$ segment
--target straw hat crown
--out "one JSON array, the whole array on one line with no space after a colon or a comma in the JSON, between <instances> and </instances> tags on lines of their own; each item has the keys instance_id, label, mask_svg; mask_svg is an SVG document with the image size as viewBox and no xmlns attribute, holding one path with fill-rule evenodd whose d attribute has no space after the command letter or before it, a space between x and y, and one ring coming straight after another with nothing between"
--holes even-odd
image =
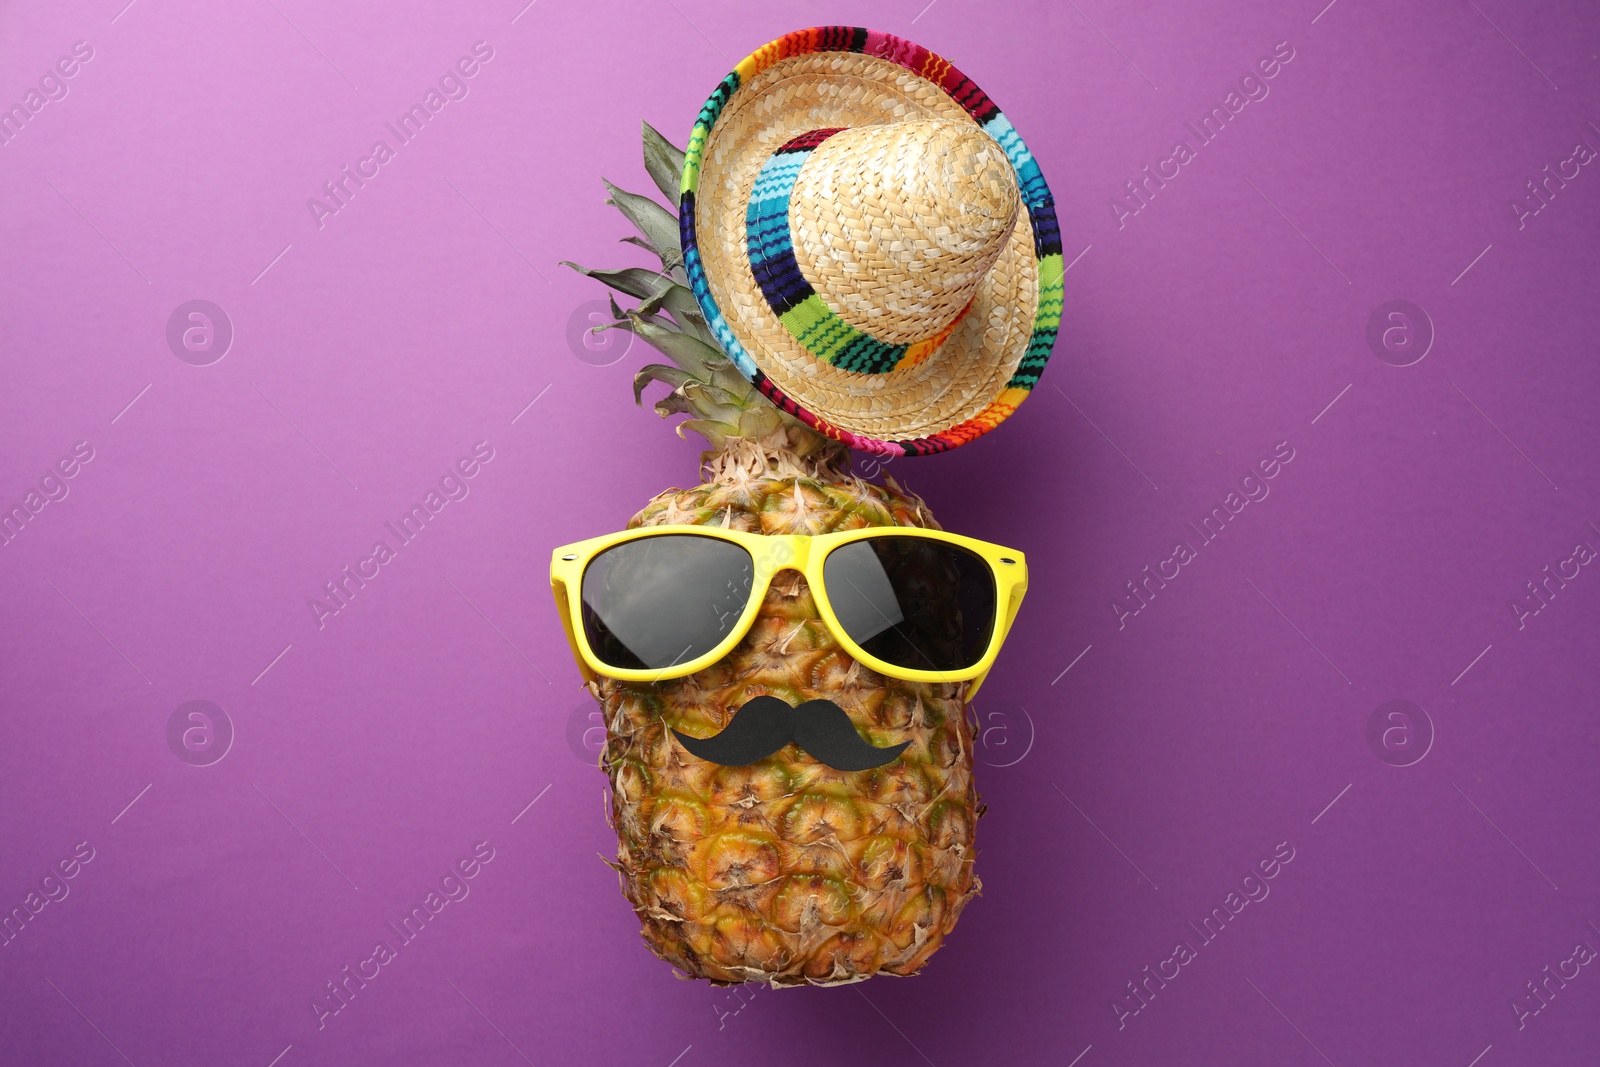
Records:
<instances>
[{"instance_id":1,"label":"straw hat crown","mask_svg":"<svg viewBox=\"0 0 1600 1067\"><path fill-rule=\"evenodd\" d=\"M966 309L1014 229L1020 200L1015 173L998 144L974 124L924 120L870 125L837 132L812 151L795 179L787 217L798 269L832 311L855 328L889 344L907 344L932 339L951 326Z\"/></svg>"}]
</instances>

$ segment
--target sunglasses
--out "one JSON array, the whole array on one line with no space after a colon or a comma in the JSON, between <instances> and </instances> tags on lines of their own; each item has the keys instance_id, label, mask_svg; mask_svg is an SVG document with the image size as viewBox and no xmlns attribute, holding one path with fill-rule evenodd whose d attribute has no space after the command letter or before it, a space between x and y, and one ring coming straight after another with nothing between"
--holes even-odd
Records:
<instances>
[{"instance_id":1,"label":"sunglasses","mask_svg":"<svg viewBox=\"0 0 1600 1067\"><path fill-rule=\"evenodd\" d=\"M970 700L992 666L1027 589L1027 567L1022 552L937 530L895 527L864 528L816 536L756 534L712 527L656 526L603 536L554 549L551 565L551 585L576 662L588 681L602 675L620 680L654 682L686 676L712 665L728 654L752 627L774 574L790 568L805 576L822 621L850 656L881 675L911 681L971 683L965 696Z\"/></svg>"}]
</instances>

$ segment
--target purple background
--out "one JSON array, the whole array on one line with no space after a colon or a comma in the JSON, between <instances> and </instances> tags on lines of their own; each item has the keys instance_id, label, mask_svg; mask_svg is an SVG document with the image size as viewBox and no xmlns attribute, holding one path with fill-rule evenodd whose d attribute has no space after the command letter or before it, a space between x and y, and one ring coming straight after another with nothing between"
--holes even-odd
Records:
<instances>
[{"instance_id":1,"label":"purple background","mask_svg":"<svg viewBox=\"0 0 1600 1067\"><path fill-rule=\"evenodd\" d=\"M1600 26L1583 0L1186 4L736 3L719 0L435 4L77 0L0 12L0 102L10 106L81 39L95 55L0 153L0 506L10 510L81 440L95 455L0 553L0 912L9 913L83 840L95 856L0 954L0 1060L7 1064L709 1063L1578 1064L1600 1057L1600 968L1587 966L1520 1027L1512 999L1582 942L1600 949L1596 695L1600 571L1587 565L1534 616L1526 583L1600 540L1596 434L1600 165L1587 164L1520 230L1512 203L1581 141L1600 149ZM997 432L950 455L891 465L951 529L1027 550L1033 591L983 696L981 896L921 977L834 989L737 994L679 980L647 952L601 853L613 851L576 677L546 590L550 547L617 528L656 491L694 479L696 449L632 403L627 383L649 350L571 348L567 327L601 291L556 262L643 263L599 178L647 193L636 128L642 116L682 143L703 98L741 55L791 28L861 22L926 43L984 85L1027 139L1055 190L1069 269L1062 337L1035 398ZM320 630L307 604L479 440L495 451L469 488ZM495 54L425 130L320 229L306 204L479 39ZM470 887L320 1030L311 1002L481 840L496 850ZM1270 87L1120 228L1110 204L1282 40L1295 50ZM197 368L168 350L168 316L195 297L220 304L237 333L225 359ZM1419 304L1438 335L1420 363L1392 367L1367 346L1368 316L1392 298ZM220 704L237 734L223 761L190 767L167 746L168 717L193 698ZM1282 441L1295 456L1211 545L1189 530ZM1190 929L1283 841L1295 857L1209 945ZM1183 539L1198 556L1121 627L1115 601ZM1183 939L1199 954L1136 1015L1112 1007ZM1394 698L1421 706L1436 736L1413 766L1422 721L1369 746L1368 720Z\"/></svg>"}]
</instances>

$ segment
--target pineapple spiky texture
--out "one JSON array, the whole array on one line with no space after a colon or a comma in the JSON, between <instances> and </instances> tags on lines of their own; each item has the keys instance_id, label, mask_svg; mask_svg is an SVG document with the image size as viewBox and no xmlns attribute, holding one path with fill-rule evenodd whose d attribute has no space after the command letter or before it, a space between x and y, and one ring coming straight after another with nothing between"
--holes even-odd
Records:
<instances>
[{"instance_id":1,"label":"pineapple spiky texture","mask_svg":"<svg viewBox=\"0 0 1600 1067\"><path fill-rule=\"evenodd\" d=\"M792 570L776 575L749 633L721 662L684 678L650 684L603 679L590 685L608 727L600 762L611 782L610 816L619 841L615 869L651 951L689 976L721 983L834 984L916 972L943 941L980 885L974 873L974 827L981 810L972 777L974 724L958 684L909 682L880 676L849 657L821 621L804 578ZM667 524L713 525L766 534L810 534L873 526L939 527L921 500L889 479L878 485L849 474L848 450L780 411L744 378L715 344L684 276L676 217L659 203L607 184L610 200L641 232L628 240L657 254L662 269L579 270L640 302L625 310L612 301L614 327L633 331L672 361L641 368L633 382L636 401L653 380L671 387L654 409L707 439L699 485L662 491L629 521L629 528ZM821 697L836 702L875 747L911 742L900 759L860 773L833 770L792 745L750 766L726 767L696 759L674 740L672 729L703 738L723 730L742 703L764 694L794 704ZM647 124L643 128L646 169L670 203L675 200L684 155Z\"/></svg>"}]
</instances>

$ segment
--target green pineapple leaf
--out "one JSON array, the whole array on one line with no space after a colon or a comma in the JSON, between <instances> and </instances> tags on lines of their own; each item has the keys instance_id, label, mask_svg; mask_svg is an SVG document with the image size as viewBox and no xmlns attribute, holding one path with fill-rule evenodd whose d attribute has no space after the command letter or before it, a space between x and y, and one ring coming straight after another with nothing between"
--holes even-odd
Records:
<instances>
[{"instance_id":1,"label":"green pineapple leaf","mask_svg":"<svg viewBox=\"0 0 1600 1067\"><path fill-rule=\"evenodd\" d=\"M712 367L710 383L731 392L752 396L752 403L764 404L771 403L759 394L759 390L746 379L730 361L725 360L720 364Z\"/></svg>"},{"instance_id":2,"label":"green pineapple leaf","mask_svg":"<svg viewBox=\"0 0 1600 1067\"><path fill-rule=\"evenodd\" d=\"M683 268L677 217L653 200L624 190L603 179L609 195L607 203L618 208L640 232L662 261L664 271L670 272L676 280L686 284L687 278Z\"/></svg>"},{"instance_id":3,"label":"green pineapple leaf","mask_svg":"<svg viewBox=\"0 0 1600 1067\"><path fill-rule=\"evenodd\" d=\"M660 417L666 418L674 414L696 414L690 402L680 390L674 390L653 404L653 408Z\"/></svg>"},{"instance_id":4,"label":"green pineapple leaf","mask_svg":"<svg viewBox=\"0 0 1600 1067\"><path fill-rule=\"evenodd\" d=\"M726 362L726 358L719 350L700 340L662 325L660 321L631 312L624 316L619 313L618 318L626 320L626 324L618 323L621 328L630 329L683 369L691 373L698 380L705 381L711 377L713 366Z\"/></svg>"},{"instance_id":5,"label":"green pineapple leaf","mask_svg":"<svg viewBox=\"0 0 1600 1067\"><path fill-rule=\"evenodd\" d=\"M593 270L568 261L565 265L641 302L635 308L624 310L611 295L609 305L614 321L595 329L629 329L676 364L649 364L634 375L633 386L636 403L642 404L643 389L652 381L663 381L671 390L653 405L660 416L691 415L673 428L683 438L687 429L704 437L716 453L726 449L730 438L777 440L801 458L844 450L776 406L741 374L720 346L687 284L676 214L656 202L605 182L609 200L640 233L620 239L656 255L663 267L659 272L633 267L616 270ZM677 205L684 154L650 126L642 122L644 161L652 180L671 205Z\"/></svg>"},{"instance_id":6,"label":"green pineapple leaf","mask_svg":"<svg viewBox=\"0 0 1600 1067\"><path fill-rule=\"evenodd\" d=\"M669 283L654 295L644 300L637 309L642 314L653 314L664 308L684 332L689 333L710 345L715 345L715 340L692 293L687 287L673 283Z\"/></svg>"},{"instance_id":7,"label":"green pineapple leaf","mask_svg":"<svg viewBox=\"0 0 1600 1067\"><path fill-rule=\"evenodd\" d=\"M559 261L563 264L580 273L601 281L610 287L630 296L645 300L661 296L667 288L676 284L658 272L638 267L632 267L615 270L589 269L570 261Z\"/></svg>"},{"instance_id":8,"label":"green pineapple leaf","mask_svg":"<svg viewBox=\"0 0 1600 1067\"><path fill-rule=\"evenodd\" d=\"M692 406L694 414L719 421L738 424L745 407L735 396L724 391L697 381L691 381L677 389Z\"/></svg>"},{"instance_id":9,"label":"green pineapple leaf","mask_svg":"<svg viewBox=\"0 0 1600 1067\"><path fill-rule=\"evenodd\" d=\"M675 146L646 122L641 122L643 141L643 151L645 167L659 189L670 204L677 204L680 199L681 184L685 158L685 152Z\"/></svg>"},{"instance_id":10,"label":"green pineapple leaf","mask_svg":"<svg viewBox=\"0 0 1600 1067\"><path fill-rule=\"evenodd\" d=\"M645 316L659 317L662 310L662 305L665 294L664 288L644 299L633 311Z\"/></svg>"},{"instance_id":11,"label":"green pineapple leaf","mask_svg":"<svg viewBox=\"0 0 1600 1067\"><path fill-rule=\"evenodd\" d=\"M675 429L679 436L683 438L685 429L699 434L707 440L714 450L721 451L726 447L726 442L729 437L740 436L739 427L703 419L687 419L677 424Z\"/></svg>"},{"instance_id":12,"label":"green pineapple leaf","mask_svg":"<svg viewBox=\"0 0 1600 1067\"><path fill-rule=\"evenodd\" d=\"M650 381L665 381L672 389L676 390L687 382L696 380L692 374L681 368L659 364L650 364L642 368L633 378L633 388L636 404L642 405L642 392Z\"/></svg>"},{"instance_id":13,"label":"green pineapple leaf","mask_svg":"<svg viewBox=\"0 0 1600 1067\"><path fill-rule=\"evenodd\" d=\"M784 423L785 416L764 397L756 392L748 406L744 407L737 420L737 432L739 436L759 439L765 437L781 427Z\"/></svg>"}]
</instances>

